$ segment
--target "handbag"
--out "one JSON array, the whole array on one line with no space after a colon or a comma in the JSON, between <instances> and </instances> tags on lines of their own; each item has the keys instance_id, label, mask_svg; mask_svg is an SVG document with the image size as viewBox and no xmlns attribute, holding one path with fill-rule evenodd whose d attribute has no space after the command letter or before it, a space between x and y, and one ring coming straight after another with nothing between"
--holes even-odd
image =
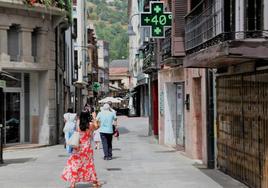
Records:
<instances>
[{"instance_id":1,"label":"handbag","mask_svg":"<svg viewBox=\"0 0 268 188\"><path fill-rule=\"evenodd\" d=\"M72 147L78 147L79 146L80 136L79 132L75 131L74 132L71 137L67 140L67 145L71 146Z\"/></svg>"},{"instance_id":2,"label":"handbag","mask_svg":"<svg viewBox=\"0 0 268 188\"><path fill-rule=\"evenodd\" d=\"M115 125L113 125L113 134L115 137L119 137L119 132L118 127L117 129Z\"/></svg>"}]
</instances>

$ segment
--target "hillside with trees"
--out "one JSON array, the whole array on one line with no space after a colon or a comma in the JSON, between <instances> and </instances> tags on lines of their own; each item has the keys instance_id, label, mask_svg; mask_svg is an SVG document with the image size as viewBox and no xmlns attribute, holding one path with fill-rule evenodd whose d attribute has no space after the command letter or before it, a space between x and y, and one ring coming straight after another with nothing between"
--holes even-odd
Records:
<instances>
[{"instance_id":1,"label":"hillside with trees","mask_svg":"<svg viewBox=\"0 0 268 188\"><path fill-rule=\"evenodd\" d=\"M98 39L104 40L109 42L110 58L111 61L115 59L124 59L128 57L128 41L127 28L128 20L127 9L128 3L127 5L127 0L87 0L87 8L88 12L87 15L89 20L93 21L95 26Z\"/></svg>"}]
</instances>

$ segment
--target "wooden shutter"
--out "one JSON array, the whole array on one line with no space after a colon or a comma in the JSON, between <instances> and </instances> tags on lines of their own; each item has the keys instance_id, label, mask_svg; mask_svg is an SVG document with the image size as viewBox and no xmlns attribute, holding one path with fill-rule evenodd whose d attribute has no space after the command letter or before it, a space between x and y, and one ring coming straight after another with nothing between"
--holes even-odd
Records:
<instances>
[{"instance_id":1,"label":"wooden shutter","mask_svg":"<svg viewBox=\"0 0 268 188\"><path fill-rule=\"evenodd\" d=\"M185 56L184 40L185 26L185 21L184 16L186 15L187 9L187 0L172 0L172 12L173 16L172 25L172 56Z\"/></svg>"}]
</instances>

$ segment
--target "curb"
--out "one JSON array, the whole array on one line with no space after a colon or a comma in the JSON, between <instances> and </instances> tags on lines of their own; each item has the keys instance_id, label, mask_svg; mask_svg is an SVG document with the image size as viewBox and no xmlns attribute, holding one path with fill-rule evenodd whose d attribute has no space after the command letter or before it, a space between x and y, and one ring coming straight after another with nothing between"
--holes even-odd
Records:
<instances>
[{"instance_id":1,"label":"curb","mask_svg":"<svg viewBox=\"0 0 268 188\"><path fill-rule=\"evenodd\" d=\"M45 147L51 146L49 145L32 144L23 145L23 144L21 145L7 146L3 148L4 153L5 152L9 152L22 150L31 149L35 149Z\"/></svg>"}]
</instances>

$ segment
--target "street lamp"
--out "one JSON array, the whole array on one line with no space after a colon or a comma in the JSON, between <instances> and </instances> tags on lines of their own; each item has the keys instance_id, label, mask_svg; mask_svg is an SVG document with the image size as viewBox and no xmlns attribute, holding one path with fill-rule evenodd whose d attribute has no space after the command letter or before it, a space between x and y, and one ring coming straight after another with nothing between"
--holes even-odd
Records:
<instances>
[{"instance_id":1,"label":"street lamp","mask_svg":"<svg viewBox=\"0 0 268 188\"><path fill-rule=\"evenodd\" d=\"M128 36L133 36L137 34L134 32L133 26L131 22L133 17L137 15L141 15L138 13L136 13L132 15L129 20L128 25L128 31L127 32Z\"/></svg>"}]
</instances>

